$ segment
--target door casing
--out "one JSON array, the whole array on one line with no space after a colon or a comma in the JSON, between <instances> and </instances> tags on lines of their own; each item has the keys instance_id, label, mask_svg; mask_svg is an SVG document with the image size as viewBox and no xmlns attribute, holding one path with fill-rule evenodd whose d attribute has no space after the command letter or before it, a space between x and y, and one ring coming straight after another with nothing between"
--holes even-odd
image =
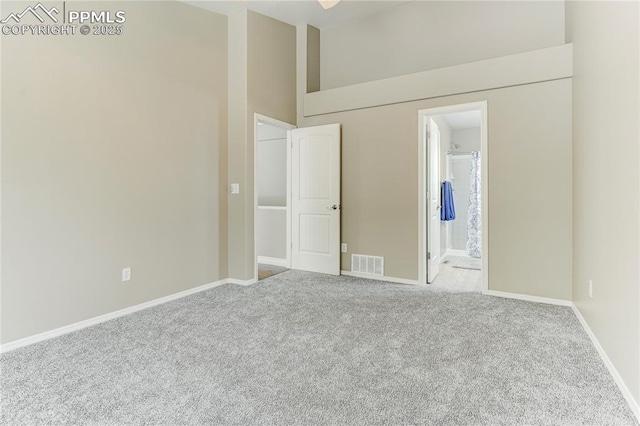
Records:
<instances>
[{"instance_id":1,"label":"door casing","mask_svg":"<svg viewBox=\"0 0 640 426\"><path fill-rule=\"evenodd\" d=\"M441 210L440 189L441 182L440 175L440 150L441 136L436 122L430 117L424 124L428 127L425 131L426 143L426 163L428 164L426 172L427 177L426 181L427 189L427 234L429 238L427 238L427 282L432 283L438 274L439 270L439 264L441 260L440 245L441 234L440 229L440 208ZM435 176L432 169L435 164L436 175Z\"/></svg>"}]
</instances>

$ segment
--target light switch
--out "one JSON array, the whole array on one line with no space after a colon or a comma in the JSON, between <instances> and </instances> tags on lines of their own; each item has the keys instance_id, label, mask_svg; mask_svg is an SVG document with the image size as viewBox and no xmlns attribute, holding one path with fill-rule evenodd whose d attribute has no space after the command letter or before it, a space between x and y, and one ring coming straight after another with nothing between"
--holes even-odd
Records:
<instances>
[{"instance_id":1,"label":"light switch","mask_svg":"<svg viewBox=\"0 0 640 426\"><path fill-rule=\"evenodd\" d=\"M240 194L240 184L238 183L232 183L230 186L230 190L232 195Z\"/></svg>"}]
</instances>

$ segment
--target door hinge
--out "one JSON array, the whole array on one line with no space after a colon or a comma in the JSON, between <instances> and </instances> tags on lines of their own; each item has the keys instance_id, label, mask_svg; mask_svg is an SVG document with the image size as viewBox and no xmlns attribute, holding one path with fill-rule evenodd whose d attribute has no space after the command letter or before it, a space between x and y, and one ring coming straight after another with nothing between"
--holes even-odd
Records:
<instances>
[{"instance_id":1,"label":"door hinge","mask_svg":"<svg viewBox=\"0 0 640 426\"><path fill-rule=\"evenodd\" d=\"M430 260L431 258L431 253L429 252L427 252L427 260Z\"/></svg>"}]
</instances>

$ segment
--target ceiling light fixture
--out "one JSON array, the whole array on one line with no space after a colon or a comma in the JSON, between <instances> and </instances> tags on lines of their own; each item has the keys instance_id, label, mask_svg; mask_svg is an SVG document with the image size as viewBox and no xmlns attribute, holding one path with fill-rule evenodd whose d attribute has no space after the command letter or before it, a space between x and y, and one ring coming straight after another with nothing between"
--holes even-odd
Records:
<instances>
[{"instance_id":1,"label":"ceiling light fixture","mask_svg":"<svg viewBox=\"0 0 640 426\"><path fill-rule=\"evenodd\" d=\"M318 1L322 7L326 10L327 9L329 9L339 3L340 0L318 0Z\"/></svg>"}]
</instances>

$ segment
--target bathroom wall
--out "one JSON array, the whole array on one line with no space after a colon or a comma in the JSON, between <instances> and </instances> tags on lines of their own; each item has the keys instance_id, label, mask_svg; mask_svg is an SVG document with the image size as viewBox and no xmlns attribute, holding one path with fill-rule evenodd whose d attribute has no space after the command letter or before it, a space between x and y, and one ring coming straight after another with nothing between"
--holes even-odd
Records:
<instances>
[{"instance_id":1,"label":"bathroom wall","mask_svg":"<svg viewBox=\"0 0 640 426\"><path fill-rule=\"evenodd\" d=\"M480 151L481 145L481 138L480 127L473 127L475 128L454 129L452 135L452 139L455 144L459 145L459 147L452 149L452 152L463 152L467 153L473 151Z\"/></svg>"}]
</instances>

